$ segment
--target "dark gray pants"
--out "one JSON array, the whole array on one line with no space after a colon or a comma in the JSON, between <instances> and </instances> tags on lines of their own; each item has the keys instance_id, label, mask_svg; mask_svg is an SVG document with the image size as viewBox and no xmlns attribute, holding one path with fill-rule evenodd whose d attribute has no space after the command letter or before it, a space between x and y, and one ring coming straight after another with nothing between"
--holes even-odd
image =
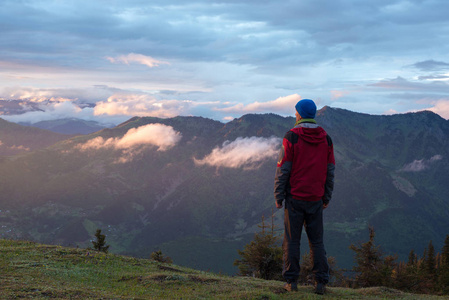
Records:
<instances>
[{"instance_id":1,"label":"dark gray pants","mask_svg":"<svg viewBox=\"0 0 449 300\"><path fill-rule=\"evenodd\" d=\"M323 241L323 204L322 200L314 202L302 201L288 197L285 201L285 211L284 224L285 230L283 244L283 258L284 262L282 275L287 282L293 282L298 281L300 269L300 243L303 224L308 237L310 248L310 253L313 258L313 271L316 282L328 283L329 279L329 267Z\"/></svg>"}]
</instances>

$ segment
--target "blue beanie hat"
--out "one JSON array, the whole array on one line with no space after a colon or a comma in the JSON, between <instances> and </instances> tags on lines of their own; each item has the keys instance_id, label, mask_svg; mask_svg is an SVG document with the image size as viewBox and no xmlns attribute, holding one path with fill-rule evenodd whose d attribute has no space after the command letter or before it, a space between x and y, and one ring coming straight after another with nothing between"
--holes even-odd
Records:
<instances>
[{"instance_id":1,"label":"blue beanie hat","mask_svg":"<svg viewBox=\"0 0 449 300\"><path fill-rule=\"evenodd\" d=\"M316 106L313 100L307 99L303 99L298 102L295 106L295 108L299 114L300 114L303 119L314 119L316 114Z\"/></svg>"}]
</instances>

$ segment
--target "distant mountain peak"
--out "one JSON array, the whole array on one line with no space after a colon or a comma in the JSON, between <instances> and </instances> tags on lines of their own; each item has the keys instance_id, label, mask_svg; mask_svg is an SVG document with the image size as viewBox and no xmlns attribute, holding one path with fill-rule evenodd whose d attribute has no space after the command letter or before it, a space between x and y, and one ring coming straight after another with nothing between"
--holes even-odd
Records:
<instances>
[{"instance_id":1,"label":"distant mountain peak","mask_svg":"<svg viewBox=\"0 0 449 300\"><path fill-rule=\"evenodd\" d=\"M109 127L95 121L91 121L75 118L62 118L64 119L48 120L42 121L30 124L31 123L21 123L21 125L29 126L43 129L58 133L67 134L88 134L99 131L103 129Z\"/></svg>"}]
</instances>

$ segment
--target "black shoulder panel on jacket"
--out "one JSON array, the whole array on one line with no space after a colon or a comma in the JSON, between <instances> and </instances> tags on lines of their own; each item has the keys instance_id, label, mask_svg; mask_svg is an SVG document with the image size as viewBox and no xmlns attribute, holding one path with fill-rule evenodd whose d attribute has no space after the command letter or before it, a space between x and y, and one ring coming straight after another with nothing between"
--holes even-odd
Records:
<instances>
[{"instance_id":1,"label":"black shoulder panel on jacket","mask_svg":"<svg viewBox=\"0 0 449 300\"><path fill-rule=\"evenodd\" d=\"M326 135L327 143L328 141L328 145L330 148L333 144L332 140L329 135Z\"/></svg>"},{"instance_id":2,"label":"black shoulder panel on jacket","mask_svg":"<svg viewBox=\"0 0 449 300\"><path fill-rule=\"evenodd\" d=\"M284 139L287 139L290 143L294 144L298 142L299 136L292 131L291 130L289 131L285 134Z\"/></svg>"}]
</instances>

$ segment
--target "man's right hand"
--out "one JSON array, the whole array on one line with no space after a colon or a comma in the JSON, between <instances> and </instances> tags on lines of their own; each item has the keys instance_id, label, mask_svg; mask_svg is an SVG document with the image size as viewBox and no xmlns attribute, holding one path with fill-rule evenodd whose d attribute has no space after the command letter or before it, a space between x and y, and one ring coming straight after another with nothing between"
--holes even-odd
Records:
<instances>
[{"instance_id":1,"label":"man's right hand","mask_svg":"<svg viewBox=\"0 0 449 300\"><path fill-rule=\"evenodd\" d=\"M276 202L276 208L280 209L281 208L283 207L282 202L281 204L276 201L275 204Z\"/></svg>"}]
</instances>

